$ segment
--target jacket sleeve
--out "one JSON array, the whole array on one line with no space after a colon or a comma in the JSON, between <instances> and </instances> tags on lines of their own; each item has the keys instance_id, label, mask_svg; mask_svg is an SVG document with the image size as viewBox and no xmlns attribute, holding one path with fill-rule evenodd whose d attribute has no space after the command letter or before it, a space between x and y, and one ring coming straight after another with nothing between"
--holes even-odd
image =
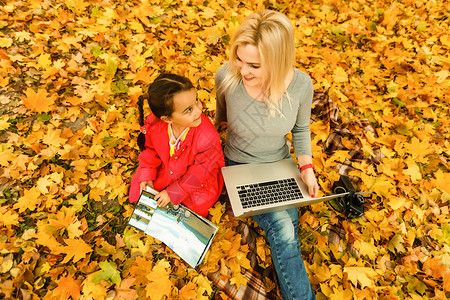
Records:
<instances>
[{"instance_id":1,"label":"jacket sleeve","mask_svg":"<svg viewBox=\"0 0 450 300\"><path fill-rule=\"evenodd\" d=\"M170 197L173 204L179 204L193 192L203 187L208 178L217 178L221 176L220 171L221 167L224 166L224 158L219 137L216 131L213 129L214 133L208 136L203 136L194 158L194 163L190 166L185 174L177 181L169 185L166 189Z\"/></svg>"},{"instance_id":2,"label":"jacket sleeve","mask_svg":"<svg viewBox=\"0 0 450 300\"><path fill-rule=\"evenodd\" d=\"M146 137L145 147L143 151L139 155L139 165L138 180L139 182L151 180L156 180L157 170L159 166L160 166L162 162L149 137Z\"/></svg>"}]
</instances>

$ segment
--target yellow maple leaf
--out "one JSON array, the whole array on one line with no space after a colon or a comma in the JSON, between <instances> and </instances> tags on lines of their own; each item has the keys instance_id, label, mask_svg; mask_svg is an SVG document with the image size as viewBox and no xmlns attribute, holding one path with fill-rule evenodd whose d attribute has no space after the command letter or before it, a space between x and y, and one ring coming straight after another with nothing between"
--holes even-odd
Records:
<instances>
[{"instance_id":1,"label":"yellow maple leaf","mask_svg":"<svg viewBox=\"0 0 450 300\"><path fill-rule=\"evenodd\" d=\"M102 157L104 148L103 146L98 144L93 144L95 145L92 145L88 152L88 155L92 158L96 156L98 157Z\"/></svg>"},{"instance_id":2,"label":"yellow maple leaf","mask_svg":"<svg viewBox=\"0 0 450 300\"><path fill-rule=\"evenodd\" d=\"M348 82L348 75L342 67L337 67L334 71L334 81L339 83Z\"/></svg>"},{"instance_id":3,"label":"yellow maple leaf","mask_svg":"<svg viewBox=\"0 0 450 300\"><path fill-rule=\"evenodd\" d=\"M437 187L442 190L449 194L450 194L450 183L449 185L450 179L450 174L449 172L445 172L445 173L441 170L440 169L434 173L436 178L434 181Z\"/></svg>"},{"instance_id":4,"label":"yellow maple leaf","mask_svg":"<svg viewBox=\"0 0 450 300\"><path fill-rule=\"evenodd\" d=\"M431 147L429 139L425 139L422 141L415 137L413 137L410 142L410 143L405 144L405 149L414 157L418 157L427 155L434 151L432 147Z\"/></svg>"},{"instance_id":5,"label":"yellow maple leaf","mask_svg":"<svg viewBox=\"0 0 450 300\"><path fill-rule=\"evenodd\" d=\"M10 209L6 206L2 206L4 207L0 207L0 224L4 224L2 225L6 227L6 226L15 225L18 223L19 219L19 215L14 211Z\"/></svg>"},{"instance_id":6,"label":"yellow maple leaf","mask_svg":"<svg viewBox=\"0 0 450 300\"><path fill-rule=\"evenodd\" d=\"M362 240L356 240L354 243L355 248L358 250L360 255L367 255L368 258L372 260L376 258L379 251L375 245L373 245L373 238L370 244L370 241L369 243Z\"/></svg>"},{"instance_id":7,"label":"yellow maple leaf","mask_svg":"<svg viewBox=\"0 0 450 300\"><path fill-rule=\"evenodd\" d=\"M344 267L344 272L348 274L348 278L353 284L356 288L358 282L360 283L362 288L369 287L373 287L374 283L373 279L377 275L376 271L371 268L365 267Z\"/></svg>"},{"instance_id":8,"label":"yellow maple leaf","mask_svg":"<svg viewBox=\"0 0 450 300\"><path fill-rule=\"evenodd\" d=\"M410 161L410 160L406 162L408 166L409 167L405 170L403 170L403 173L410 176L411 180L413 183L417 183L418 180L422 179L422 177L419 166L417 165L415 161Z\"/></svg>"},{"instance_id":9,"label":"yellow maple leaf","mask_svg":"<svg viewBox=\"0 0 450 300\"><path fill-rule=\"evenodd\" d=\"M230 282L232 284L236 285L236 288L239 289L240 285L247 285L247 279L245 275L239 272L240 273L238 273L231 277Z\"/></svg>"},{"instance_id":10,"label":"yellow maple leaf","mask_svg":"<svg viewBox=\"0 0 450 300\"><path fill-rule=\"evenodd\" d=\"M160 300L164 296L170 296L172 289L173 285L169 278L170 274L170 263L163 259L156 263L151 272L146 276L150 283L146 287L146 295L153 300Z\"/></svg>"},{"instance_id":11,"label":"yellow maple leaf","mask_svg":"<svg viewBox=\"0 0 450 300\"><path fill-rule=\"evenodd\" d=\"M402 207L408 206L408 207L410 206L405 204L409 203L407 204L411 203L405 197L401 197L393 195L391 195L387 200L387 204L394 210L400 209Z\"/></svg>"},{"instance_id":12,"label":"yellow maple leaf","mask_svg":"<svg viewBox=\"0 0 450 300\"><path fill-rule=\"evenodd\" d=\"M48 187L52 185L53 183L54 182L50 179L50 175L46 175L46 176L39 178L36 184L36 186L37 190L43 194L48 194L49 192Z\"/></svg>"},{"instance_id":13,"label":"yellow maple leaf","mask_svg":"<svg viewBox=\"0 0 450 300\"><path fill-rule=\"evenodd\" d=\"M2 38L4 37L0 38L0 47L7 48L8 48L12 45L13 41L13 39L9 38Z\"/></svg>"},{"instance_id":14,"label":"yellow maple leaf","mask_svg":"<svg viewBox=\"0 0 450 300\"><path fill-rule=\"evenodd\" d=\"M324 265L315 263L311 267L313 270L314 278L320 282L323 282L328 280L330 279L332 275L330 271L330 269L328 265Z\"/></svg>"},{"instance_id":15,"label":"yellow maple leaf","mask_svg":"<svg viewBox=\"0 0 450 300\"><path fill-rule=\"evenodd\" d=\"M74 263L84 258L88 253L93 251L91 247L85 242L81 239L75 238L76 239L72 239L68 238L70 239L64 239L64 242L68 245L66 246L60 246L58 249L59 253L63 253L67 255L61 263L64 264L68 262L73 258Z\"/></svg>"},{"instance_id":16,"label":"yellow maple leaf","mask_svg":"<svg viewBox=\"0 0 450 300\"><path fill-rule=\"evenodd\" d=\"M392 192L392 191L395 187L385 176L381 176L377 178L376 178L370 188L371 191L381 196L388 197Z\"/></svg>"},{"instance_id":17,"label":"yellow maple leaf","mask_svg":"<svg viewBox=\"0 0 450 300\"><path fill-rule=\"evenodd\" d=\"M43 139L43 143L52 146L59 147L64 144L66 143L67 139L61 137L61 130L53 130L49 129L47 133L44 137Z\"/></svg>"},{"instance_id":18,"label":"yellow maple leaf","mask_svg":"<svg viewBox=\"0 0 450 300\"><path fill-rule=\"evenodd\" d=\"M93 299L106 299L107 297L107 291L106 287L98 283L93 281L93 276L94 278L95 273L88 275L82 284L83 286L82 291L83 295L89 296Z\"/></svg>"},{"instance_id":19,"label":"yellow maple leaf","mask_svg":"<svg viewBox=\"0 0 450 300\"><path fill-rule=\"evenodd\" d=\"M46 69L51 66L52 63L50 54L46 53L47 54L41 54L38 59L38 64L40 68L45 69Z\"/></svg>"},{"instance_id":20,"label":"yellow maple leaf","mask_svg":"<svg viewBox=\"0 0 450 300\"><path fill-rule=\"evenodd\" d=\"M35 92L32 88L28 88L26 92L25 91L26 97L22 97L23 102L26 107L31 110L37 112L41 113L42 112L47 112L51 110L50 106L54 104L55 103L56 95L51 95L50 97L45 89L38 89L38 92Z\"/></svg>"},{"instance_id":21,"label":"yellow maple leaf","mask_svg":"<svg viewBox=\"0 0 450 300\"><path fill-rule=\"evenodd\" d=\"M49 225L53 228L52 232L60 234L60 233L65 231L68 226L72 223L73 223L76 218L75 215L75 211L73 208L69 208L65 206L63 206L61 210L60 210L55 214L50 217L48 221Z\"/></svg>"},{"instance_id":22,"label":"yellow maple leaf","mask_svg":"<svg viewBox=\"0 0 450 300\"><path fill-rule=\"evenodd\" d=\"M3 116L2 117L0 120L0 130L5 130L9 128L10 126L10 122L9 124L8 119Z\"/></svg>"},{"instance_id":23,"label":"yellow maple leaf","mask_svg":"<svg viewBox=\"0 0 450 300\"><path fill-rule=\"evenodd\" d=\"M209 213L211 217L211 222L215 224L219 224L222 216L225 211L225 208L223 204L222 205L219 201L215 203L213 207L209 209Z\"/></svg>"},{"instance_id":24,"label":"yellow maple leaf","mask_svg":"<svg viewBox=\"0 0 450 300\"><path fill-rule=\"evenodd\" d=\"M213 291L212 287L212 283L204 276L200 274L199 276L195 277L192 281L197 284L198 287L197 294L200 298L206 291L207 295L211 295Z\"/></svg>"},{"instance_id":25,"label":"yellow maple leaf","mask_svg":"<svg viewBox=\"0 0 450 300\"><path fill-rule=\"evenodd\" d=\"M27 190L26 188L24 191L24 195L18 199L17 203L13 205L14 209L18 209L19 213L21 213L28 209L31 211L34 211L40 202L39 196L41 195L40 190L39 192L37 188L33 187L32 188Z\"/></svg>"},{"instance_id":26,"label":"yellow maple leaf","mask_svg":"<svg viewBox=\"0 0 450 300\"><path fill-rule=\"evenodd\" d=\"M442 70L440 71L435 73L434 75L438 77L437 82L437 83L441 83L445 81L447 78L448 77L450 76L450 72L447 70Z\"/></svg>"},{"instance_id":27,"label":"yellow maple leaf","mask_svg":"<svg viewBox=\"0 0 450 300\"><path fill-rule=\"evenodd\" d=\"M66 228L66 229L70 238L74 238L79 237L83 234L83 231L79 229L82 225L80 221L76 219Z\"/></svg>"},{"instance_id":28,"label":"yellow maple leaf","mask_svg":"<svg viewBox=\"0 0 450 300\"><path fill-rule=\"evenodd\" d=\"M14 152L12 145L6 144L0 144L0 165L6 167L10 165L10 162L14 160L17 156Z\"/></svg>"}]
</instances>

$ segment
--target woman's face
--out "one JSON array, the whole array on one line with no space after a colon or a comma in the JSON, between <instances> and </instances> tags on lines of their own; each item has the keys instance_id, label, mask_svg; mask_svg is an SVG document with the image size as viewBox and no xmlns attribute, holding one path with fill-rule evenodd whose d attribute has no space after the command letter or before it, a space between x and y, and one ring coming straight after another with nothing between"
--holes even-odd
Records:
<instances>
[{"instance_id":1,"label":"woman's face","mask_svg":"<svg viewBox=\"0 0 450 300\"><path fill-rule=\"evenodd\" d=\"M257 47L253 45L247 44L249 45L240 45L237 47L236 54L237 57L235 62L240 71L242 77L243 83L245 87L264 87L264 79L265 71L261 63L261 58Z\"/></svg>"}]
</instances>

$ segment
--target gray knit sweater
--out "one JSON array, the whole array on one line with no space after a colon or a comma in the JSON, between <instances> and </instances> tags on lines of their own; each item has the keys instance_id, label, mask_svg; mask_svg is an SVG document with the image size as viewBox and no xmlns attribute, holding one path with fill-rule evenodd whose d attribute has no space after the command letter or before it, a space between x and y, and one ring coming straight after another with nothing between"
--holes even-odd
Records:
<instances>
[{"instance_id":1,"label":"gray knit sweater","mask_svg":"<svg viewBox=\"0 0 450 300\"><path fill-rule=\"evenodd\" d=\"M292 132L295 151L297 155L311 155L311 140L309 127L313 92L312 81L308 75L297 69L287 91L290 96L291 100L285 95L282 100L281 105L282 115L277 114L273 118L268 115L266 105L251 98L247 93L241 81L234 91L223 91L220 87L228 67L224 65L217 70L215 78L216 90L216 120L222 122L228 122L227 138L224 153L226 157L234 161L244 163L272 162L286 158L290 155L286 137L287 133Z\"/></svg>"}]
</instances>

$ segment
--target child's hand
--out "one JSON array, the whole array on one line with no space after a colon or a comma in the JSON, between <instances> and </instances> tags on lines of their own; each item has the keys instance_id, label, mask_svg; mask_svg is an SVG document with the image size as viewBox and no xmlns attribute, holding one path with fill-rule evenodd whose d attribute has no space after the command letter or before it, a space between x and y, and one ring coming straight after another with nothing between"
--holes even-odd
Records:
<instances>
[{"instance_id":1,"label":"child's hand","mask_svg":"<svg viewBox=\"0 0 450 300\"><path fill-rule=\"evenodd\" d=\"M165 190L164 190L157 194L156 193L155 200L157 201L157 205L161 207L163 207L167 205L167 204L171 202L170 196L169 196L167 191Z\"/></svg>"},{"instance_id":2,"label":"child's hand","mask_svg":"<svg viewBox=\"0 0 450 300\"><path fill-rule=\"evenodd\" d=\"M143 189L144 191L147 186L148 186L152 188L153 190L154 188L154 186L153 181L149 180L151 181L144 181L140 182L140 189L139 193L142 193Z\"/></svg>"}]
</instances>

